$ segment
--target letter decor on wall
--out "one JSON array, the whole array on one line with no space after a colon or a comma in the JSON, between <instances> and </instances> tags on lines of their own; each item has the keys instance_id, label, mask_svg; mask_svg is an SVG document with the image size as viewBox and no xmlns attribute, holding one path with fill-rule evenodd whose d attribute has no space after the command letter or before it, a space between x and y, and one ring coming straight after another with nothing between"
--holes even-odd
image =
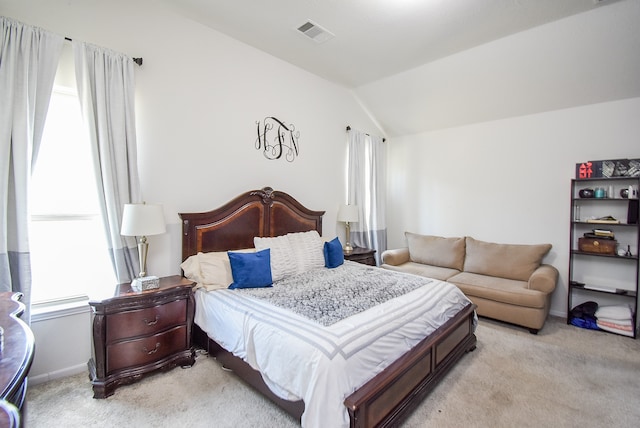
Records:
<instances>
[{"instance_id":1,"label":"letter decor on wall","mask_svg":"<svg viewBox=\"0 0 640 428\"><path fill-rule=\"evenodd\" d=\"M293 124L286 125L284 122L274 117L267 117L261 122L257 120L257 138L255 144L256 149L263 150L263 155L270 160L275 160L283 157L289 162L293 162L298 155L298 142L300 134L295 128Z\"/></svg>"}]
</instances>

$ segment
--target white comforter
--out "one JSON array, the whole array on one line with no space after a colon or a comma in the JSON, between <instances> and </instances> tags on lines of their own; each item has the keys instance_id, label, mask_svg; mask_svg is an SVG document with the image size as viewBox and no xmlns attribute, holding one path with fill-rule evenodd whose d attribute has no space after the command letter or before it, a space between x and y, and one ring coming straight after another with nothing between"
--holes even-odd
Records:
<instances>
[{"instance_id":1,"label":"white comforter","mask_svg":"<svg viewBox=\"0 0 640 428\"><path fill-rule=\"evenodd\" d=\"M349 417L343 402L345 398L430 334L467 305L469 301L457 287L446 282L425 278L423 287L325 327L318 323L290 311L232 290L196 291L195 321L211 338L261 372L264 380L275 394L287 400L304 400L305 408L301 422L303 427L349 427Z\"/></svg>"}]
</instances>

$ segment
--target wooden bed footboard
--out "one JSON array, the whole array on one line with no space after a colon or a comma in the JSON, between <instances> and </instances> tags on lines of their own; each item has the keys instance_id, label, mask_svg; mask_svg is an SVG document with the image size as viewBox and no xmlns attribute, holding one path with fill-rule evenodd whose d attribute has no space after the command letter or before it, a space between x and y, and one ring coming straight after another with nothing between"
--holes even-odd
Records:
<instances>
[{"instance_id":1,"label":"wooden bed footboard","mask_svg":"<svg viewBox=\"0 0 640 428\"><path fill-rule=\"evenodd\" d=\"M464 354L475 349L476 339L474 332L474 315L475 305L469 304L466 308L400 358L344 400L350 415L351 427L380 427L395 426L403 419L434 389L437 384Z\"/></svg>"},{"instance_id":2,"label":"wooden bed footboard","mask_svg":"<svg viewBox=\"0 0 640 428\"><path fill-rule=\"evenodd\" d=\"M476 339L474 332L474 315L475 305L469 303L467 307L372 379L345 399L345 405L349 413L351 427L384 427L395 426L401 421L434 389L437 384L464 354L475 349ZM208 352L210 356L215 357L224 368L234 371L239 377L282 408L299 421L305 407L303 401L289 401L276 396L263 381L261 375L247 363L223 348L216 342L208 337L196 324L194 330L194 344Z\"/></svg>"}]
</instances>

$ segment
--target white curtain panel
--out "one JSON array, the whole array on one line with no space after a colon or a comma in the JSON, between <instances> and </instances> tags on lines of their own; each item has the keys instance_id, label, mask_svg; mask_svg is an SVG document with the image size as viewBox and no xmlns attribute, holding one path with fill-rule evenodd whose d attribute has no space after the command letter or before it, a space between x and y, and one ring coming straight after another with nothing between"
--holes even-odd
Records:
<instances>
[{"instance_id":1,"label":"white curtain panel","mask_svg":"<svg viewBox=\"0 0 640 428\"><path fill-rule=\"evenodd\" d=\"M0 193L0 213L2 220L0 231L0 291L15 291L24 293L22 300L28 308L22 319L29 323L31 275L28 229L29 218L28 191L31 173L41 141L58 62L64 41L64 37L0 16Z\"/></svg>"},{"instance_id":2,"label":"white curtain panel","mask_svg":"<svg viewBox=\"0 0 640 428\"><path fill-rule=\"evenodd\" d=\"M135 238L120 236L122 217L125 204L141 202L138 177L134 103L134 93L135 85L133 60L125 55L85 43L73 41L73 45L78 92L84 119L90 138L104 226L109 246L109 250L116 276L119 283L131 281L139 271L139 265Z\"/></svg>"},{"instance_id":3,"label":"white curtain panel","mask_svg":"<svg viewBox=\"0 0 640 428\"><path fill-rule=\"evenodd\" d=\"M380 255L387 247L386 216L386 148L382 138L351 129L348 133L349 139L348 164L348 204L358 205L359 215L359 222L351 224L351 233L350 240L355 246L376 249L376 262L380 265Z\"/></svg>"}]
</instances>

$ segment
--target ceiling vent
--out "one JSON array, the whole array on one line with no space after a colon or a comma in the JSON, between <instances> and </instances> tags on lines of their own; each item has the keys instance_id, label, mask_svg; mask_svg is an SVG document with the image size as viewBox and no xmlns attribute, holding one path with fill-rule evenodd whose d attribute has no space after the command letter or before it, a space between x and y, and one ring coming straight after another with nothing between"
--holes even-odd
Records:
<instances>
[{"instance_id":1,"label":"ceiling vent","mask_svg":"<svg viewBox=\"0 0 640 428\"><path fill-rule=\"evenodd\" d=\"M312 21L309 20L305 23L296 29L297 30L317 43L323 43L335 37L332 33Z\"/></svg>"}]
</instances>

